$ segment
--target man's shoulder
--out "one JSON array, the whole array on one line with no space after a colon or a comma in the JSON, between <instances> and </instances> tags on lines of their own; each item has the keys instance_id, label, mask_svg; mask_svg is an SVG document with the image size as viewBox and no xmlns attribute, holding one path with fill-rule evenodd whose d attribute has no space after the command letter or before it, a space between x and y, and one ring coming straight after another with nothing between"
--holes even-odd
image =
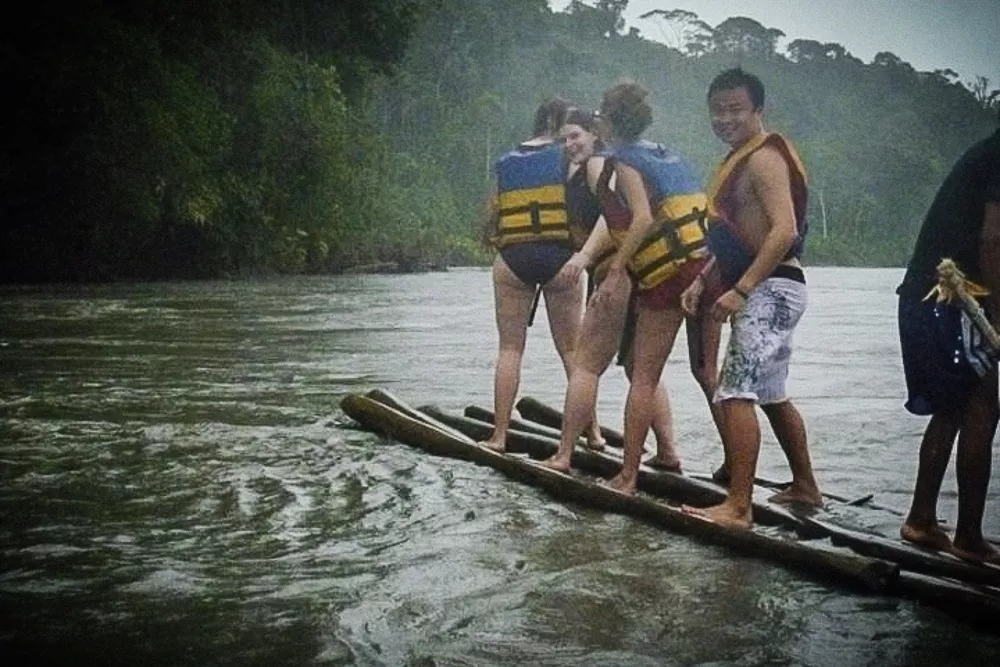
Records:
<instances>
[{"instance_id":1,"label":"man's shoulder","mask_svg":"<svg viewBox=\"0 0 1000 667\"><path fill-rule=\"evenodd\" d=\"M787 176L789 169L785 154L780 147L770 142L766 142L751 154L745 162L747 174L754 177L768 177Z\"/></svg>"}]
</instances>

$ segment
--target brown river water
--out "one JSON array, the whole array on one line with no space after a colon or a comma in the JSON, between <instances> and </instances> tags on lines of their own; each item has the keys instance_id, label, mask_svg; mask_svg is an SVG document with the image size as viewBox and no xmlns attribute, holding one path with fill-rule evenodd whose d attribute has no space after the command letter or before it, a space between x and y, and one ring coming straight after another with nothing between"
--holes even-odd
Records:
<instances>
[{"instance_id":1,"label":"brown river water","mask_svg":"<svg viewBox=\"0 0 1000 667\"><path fill-rule=\"evenodd\" d=\"M471 403L490 408L496 336L488 271L456 268L446 273L158 284L0 288L0 653L3 664L150 665L409 665L997 665L1000 631L979 628L919 602L845 590L774 563L750 558L620 516L563 503L486 468L430 455L353 427L337 406L346 394L381 387L416 406L430 404L458 412ZM807 421L818 478L826 490L851 498L871 493L886 510L859 514L866 527L894 534L910 498L923 419L905 414L893 295L901 270L809 268L810 305L797 334L789 386ZM720 448L701 395L689 376L683 337L666 370L686 470L707 473L720 461ZM529 334L521 392L561 407L565 381L541 312ZM603 422L620 429L626 384L620 369L612 368L602 382L599 409ZM759 474L774 479L788 478L779 448L766 432ZM1000 536L1000 473L996 458L984 529ZM956 519L955 473L949 470L938 513L950 523Z\"/></svg>"}]
</instances>

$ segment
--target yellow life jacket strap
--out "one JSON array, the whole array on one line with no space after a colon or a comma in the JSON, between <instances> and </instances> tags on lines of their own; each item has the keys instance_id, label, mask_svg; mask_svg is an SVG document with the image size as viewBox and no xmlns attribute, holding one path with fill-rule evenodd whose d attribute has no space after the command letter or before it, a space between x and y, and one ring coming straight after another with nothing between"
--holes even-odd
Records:
<instances>
[{"instance_id":1,"label":"yellow life jacket strap","mask_svg":"<svg viewBox=\"0 0 1000 667\"><path fill-rule=\"evenodd\" d=\"M710 219L717 219L721 217L716 205L717 199L735 169L751 154L770 141L779 141L782 145L783 151L791 161L793 166L805 183L806 177L806 170L797 152L790 141L779 133L771 132L765 132L757 135L727 157L714 173L706 192L708 199L708 211Z\"/></svg>"}]
</instances>

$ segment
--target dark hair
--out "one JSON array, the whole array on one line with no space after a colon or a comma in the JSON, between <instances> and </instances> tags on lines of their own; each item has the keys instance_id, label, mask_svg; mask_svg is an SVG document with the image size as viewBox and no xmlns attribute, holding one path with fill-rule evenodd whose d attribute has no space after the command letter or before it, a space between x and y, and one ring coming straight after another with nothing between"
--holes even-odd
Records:
<instances>
[{"instance_id":1,"label":"dark hair","mask_svg":"<svg viewBox=\"0 0 1000 667\"><path fill-rule=\"evenodd\" d=\"M595 120L594 114L591 110L580 107L569 107L563 124L573 124L578 125L588 132L594 132Z\"/></svg>"},{"instance_id":2,"label":"dark hair","mask_svg":"<svg viewBox=\"0 0 1000 667\"><path fill-rule=\"evenodd\" d=\"M600 114L611 126L613 134L626 141L636 141L652 122L652 108L646 100L649 94L648 90L636 82L632 81L624 81L605 91L602 97Z\"/></svg>"},{"instance_id":3,"label":"dark hair","mask_svg":"<svg viewBox=\"0 0 1000 667\"><path fill-rule=\"evenodd\" d=\"M535 113L533 129L533 136L537 136L554 133L564 124L569 107L566 101L560 98L556 97L543 102L537 109Z\"/></svg>"},{"instance_id":4,"label":"dark hair","mask_svg":"<svg viewBox=\"0 0 1000 667\"><path fill-rule=\"evenodd\" d=\"M764 85L756 75L744 71L740 66L720 72L710 83L707 97L709 98L718 91L727 90L732 90L742 87L746 88L755 111L762 108L765 100L765 92Z\"/></svg>"}]
</instances>

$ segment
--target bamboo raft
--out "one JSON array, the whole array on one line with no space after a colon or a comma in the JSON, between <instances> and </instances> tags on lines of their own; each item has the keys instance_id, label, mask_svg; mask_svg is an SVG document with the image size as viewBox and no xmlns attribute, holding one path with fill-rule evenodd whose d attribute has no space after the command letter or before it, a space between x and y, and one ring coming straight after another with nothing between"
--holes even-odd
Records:
<instances>
[{"instance_id":1,"label":"bamboo raft","mask_svg":"<svg viewBox=\"0 0 1000 667\"><path fill-rule=\"evenodd\" d=\"M464 460L492 468L510 478L534 486L559 499L625 515L743 554L777 563L806 574L867 593L914 598L997 632L1000 615L1000 567L975 564L887 537L854 530L816 515L804 516L755 498L753 509L757 525L749 530L728 528L686 514L670 502L704 507L719 502L725 495L725 489L708 480L641 466L637 494L630 496L596 483L593 477L609 478L619 470L621 434L602 428L608 447L602 452L576 446L572 456L572 472L568 475L537 464L557 449L561 414L532 399L522 399L517 405L523 419L512 419L505 455L476 444L492 432L492 413L470 405L461 416L429 406L414 408L387 392L375 389L366 395L350 394L341 401L343 412L363 427L433 454ZM855 501L828 493L827 498L853 507L864 506L879 512L868 496Z\"/></svg>"}]
</instances>

